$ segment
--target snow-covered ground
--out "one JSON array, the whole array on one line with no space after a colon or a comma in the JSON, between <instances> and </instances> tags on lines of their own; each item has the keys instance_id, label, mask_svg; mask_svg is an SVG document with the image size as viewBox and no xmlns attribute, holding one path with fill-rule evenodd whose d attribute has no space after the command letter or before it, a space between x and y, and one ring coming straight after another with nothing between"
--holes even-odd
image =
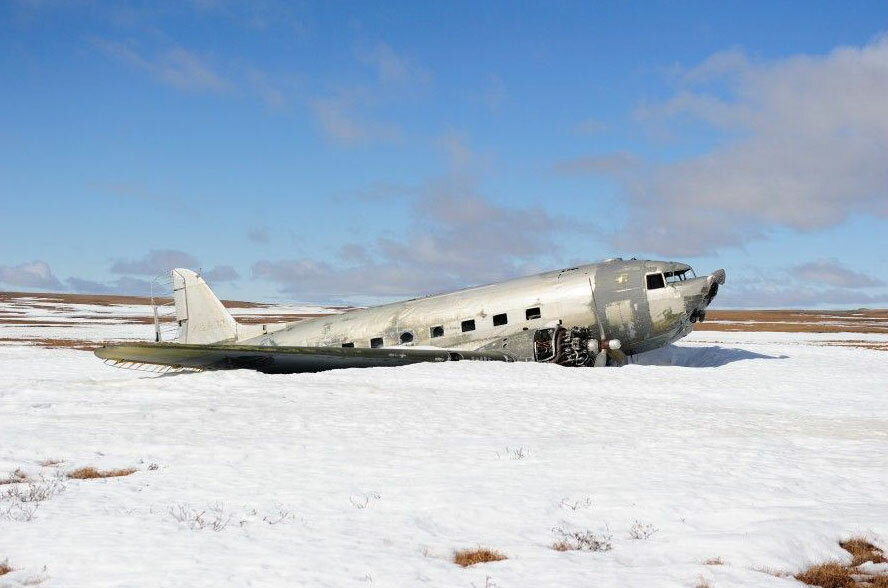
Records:
<instances>
[{"instance_id":1,"label":"snow-covered ground","mask_svg":"<svg viewBox=\"0 0 888 588\"><path fill-rule=\"evenodd\" d=\"M836 541L860 534L888 548L888 354L883 351L822 346L823 334L705 332L695 333L678 345L651 353L625 368L573 369L547 365L461 362L295 375L269 375L240 371L159 376L107 367L89 352L12 344L0 345L0 479L19 469L51 496L39 502L22 502L4 493L25 483L0 485L0 555L15 571L0 577L0 586L44 579L42 586L500 586L779 586L801 585L774 572L795 573L812 563L851 559ZM554 551L560 530L591 532L612 544L610 551ZM509 559L463 569L450 562L454 549L480 546L501 550ZM72 481L62 475L83 466L138 469L132 476ZM60 327L72 337L114 338L120 325ZM128 337L151 332L151 325L127 325ZM854 334L849 338L884 341L886 336Z\"/></svg>"}]
</instances>

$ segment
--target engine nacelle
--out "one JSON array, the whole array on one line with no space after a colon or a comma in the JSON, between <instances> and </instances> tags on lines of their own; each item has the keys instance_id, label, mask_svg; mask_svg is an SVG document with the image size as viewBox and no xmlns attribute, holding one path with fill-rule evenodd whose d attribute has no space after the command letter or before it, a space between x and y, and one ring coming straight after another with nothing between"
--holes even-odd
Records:
<instances>
[{"instance_id":1,"label":"engine nacelle","mask_svg":"<svg viewBox=\"0 0 888 588\"><path fill-rule=\"evenodd\" d=\"M599 340L597 331L584 327L572 327L568 329L560 325L535 330L533 338L533 352L534 360L538 362L555 363L561 365L574 367L589 366L593 365L596 355L603 350L615 350L620 349L621 343L618 339L606 340Z\"/></svg>"}]
</instances>

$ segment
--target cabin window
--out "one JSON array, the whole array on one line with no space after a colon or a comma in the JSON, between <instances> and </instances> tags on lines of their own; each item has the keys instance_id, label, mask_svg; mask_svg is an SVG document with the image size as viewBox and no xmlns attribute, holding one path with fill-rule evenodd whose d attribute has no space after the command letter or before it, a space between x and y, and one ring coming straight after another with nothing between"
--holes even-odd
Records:
<instances>
[{"instance_id":1,"label":"cabin window","mask_svg":"<svg viewBox=\"0 0 888 588\"><path fill-rule=\"evenodd\" d=\"M430 337L433 338L442 337L444 334L444 330L443 326L435 326L430 328Z\"/></svg>"},{"instance_id":2,"label":"cabin window","mask_svg":"<svg viewBox=\"0 0 888 588\"><path fill-rule=\"evenodd\" d=\"M664 288L665 284L663 274L659 273L649 274L646 276L647 288L649 290Z\"/></svg>"},{"instance_id":3,"label":"cabin window","mask_svg":"<svg viewBox=\"0 0 888 588\"><path fill-rule=\"evenodd\" d=\"M508 321L506 312L501 314L493 315L493 325L498 326L507 325Z\"/></svg>"},{"instance_id":4,"label":"cabin window","mask_svg":"<svg viewBox=\"0 0 888 588\"><path fill-rule=\"evenodd\" d=\"M474 331L476 327L474 318L469 320L462 321L461 326L462 332Z\"/></svg>"},{"instance_id":5,"label":"cabin window","mask_svg":"<svg viewBox=\"0 0 888 588\"><path fill-rule=\"evenodd\" d=\"M340 345L344 348L354 348L355 346L356 345L352 342L347 342Z\"/></svg>"},{"instance_id":6,"label":"cabin window","mask_svg":"<svg viewBox=\"0 0 888 588\"><path fill-rule=\"evenodd\" d=\"M379 348L383 346L383 338L379 337L375 338L370 339L370 347L373 348Z\"/></svg>"},{"instance_id":7,"label":"cabin window","mask_svg":"<svg viewBox=\"0 0 888 588\"><path fill-rule=\"evenodd\" d=\"M400 336L400 341L402 344L409 343L413 342L414 338L412 332L406 331L407 332L403 332Z\"/></svg>"},{"instance_id":8,"label":"cabin window","mask_svg":"<svg viewBox=\"0 0 888 588\"><path fill-rule=\"evenodd\" d=\"M537 319L541 318L541 311L540 307L534 307L526 309L526 320L530 320Z\"/></svg>"}]
</instances>

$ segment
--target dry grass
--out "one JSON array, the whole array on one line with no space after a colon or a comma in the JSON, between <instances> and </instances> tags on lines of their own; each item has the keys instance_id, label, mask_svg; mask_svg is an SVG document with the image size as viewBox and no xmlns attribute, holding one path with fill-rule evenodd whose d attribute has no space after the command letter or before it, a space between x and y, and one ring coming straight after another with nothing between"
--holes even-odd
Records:
<instances>
[{"instance_id":1,"label":"dry grass","mask_svg":"<svg viewBox=\"0 0 888 588\"><path fill-rule=\"evenodd\" d=\"M595 533L589 530L566 530L560 527L557 527L552 530L556 536L556 540L551 546L552 549L558 551L583 551L604 552L609 551L613 548L612 541L612 537L610 533Z\"/></svg>"},{"instance_id":2,"label":"dry grass","mask_svg":"<svg viewBox=\"0 0 888 588\"><path fill-rule=\"evenodd\" d=\"M813 565L801 573L795 576L796 579L806 584L823 588L850 588L856 585L847 566L835 562Z\"/></svg>"},{"instance_id":3,"label":"dry grass","mask_svg":"<svg viewBox=\"0 0 888 588\"><path fill-rule=\"evenodd\" d=\"M72 471L67 474L68 478L75 479L91 479L115 477L127 476L137 471L137 468L128 468L108 470L98 470L92 467L84 467Z\"/></svg>"},{"instance_id":4,"label":"dry grass","mask_svg":"<svg viewBox=\"0 0 888 588\"><path fill-rule=\"evenodd\" d=\"M840 546L851 554L853 558L851 566L858 566L863 563L869 561L877 564L888 562L884 556L883 551L862 537L853 537L845 542L840 542Z\"/></svg>"},{"instance_id":5,"label":"dry grass","mask_svg":"<svg viewBox=\"0 0 888 588\"><path fill-rule=\"evenodd\" d=\"M463 567L466 567L481 563L505 560L507 556L498 551L480 547L479 548L465 549L455 551L453 558L453 562Z\"/></svg>"},{"instance_id":6,"label":"dry grass","mask_svg":"<svg viewBox=\"0 0 888 588\"><path fill-rule=\"evenodd\" d=\"M714 557L716 558L711 558L705 561L703 565L724 565L724 564L723 560L719 557Z\"/></svg>"},{"instance_id":7,"label":"dry grass","mask_svg":"<svg viewBox=\"0 0 888 588\"><path fill-rule=\"evenodd\" d=\"M49 458L40 462L41 467L50 467L62 464L64 460Z\"/></svg>"},{"instance_id":8,"label":"dry grass","mask_svg":"<svg viewBox=\"0 0 888 588\"><path fill-rule=\"evenodd\" d=\"M883 551L862 537L853 537L838 544L852 555L852 563L847 565L835 562L814 565L794 577L805 584L824 588L888 588L888 575L872 575L861 572L857 567L867 562L880 563L888 563L884 556Z\"/></svg>"},{"instance_id":9,"label":"dry grass","mask_svg":"<svg viewBox=\"0 0 888 588\"><path fill-rule=\"evenodd\" d=\"M23 482L28 480L28 475L23 471L17 468L14 472L5 478L0 479L0 485L13 484Z\"/></svg>"},{"instance_id":10,"label":"dry grass","mask_svg":"<svg viewBox=\"0 0 888 588\"><path fill-rule=\"evenodd\" d=\"M7 561L3 561L5 562L0 562L0 576L10 573L13 569L13 568L9 566Z\"/></svg>"}]
</instances>

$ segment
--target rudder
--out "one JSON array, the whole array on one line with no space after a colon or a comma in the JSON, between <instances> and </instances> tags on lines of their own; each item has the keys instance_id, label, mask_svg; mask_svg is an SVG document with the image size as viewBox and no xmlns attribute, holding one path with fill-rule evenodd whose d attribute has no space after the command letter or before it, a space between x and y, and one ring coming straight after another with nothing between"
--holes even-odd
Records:
<instances>
[{"instance_id":1,"label":"rudder","mask_svg":"<svg viewBox=\"0 0 888 588\"><path fill-rule=\"evenodd\" d=\"M178 329L178 342L188 344L206 344L226 342L234 342L237 338L237 323L199 274L191 270L176 267L171 273L173 282L173 291Z\"/></svg>"}]
</instances>

